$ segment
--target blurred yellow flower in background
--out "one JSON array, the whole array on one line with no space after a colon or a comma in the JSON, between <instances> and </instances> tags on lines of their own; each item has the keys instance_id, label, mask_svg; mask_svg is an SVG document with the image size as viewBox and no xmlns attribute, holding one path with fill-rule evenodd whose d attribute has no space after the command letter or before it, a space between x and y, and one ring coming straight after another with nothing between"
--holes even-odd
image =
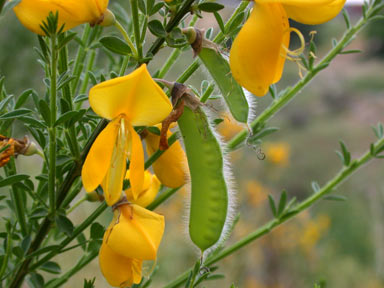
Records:
<instances>
[{"instance_id":1,"label":"blurred yellow flower in background","mask_svg":"<svg viewBox=\"0 0 384 288\"><path fill-rule=\"evenodd\" d=\"M330 219L327 215L321 214L314 219L310 219L304 226L302 231L300 235L299 243L302 250L309 256L314 247L325 233L328 229L330 225Z\"/></svg>"},{"instance_id":2,"label":"blurred yellow flower in background","mask_svg":"<svg viewBox=\"0 0 384 288\"><path fill-rule=\"evenodd\" d=\"M302 43L302 47L298 51L289 51L290 33L294 32L298 34L303 42L304 40L301 34L298 30L289 27L288 17L303 24L321 24L333 18L340 12L344 5L345 0L254 0L255 4L248 20L243 26L234 41L230 53L230 65L233 76L239 84L257 96L262 96L267 93L270 85L279 81L282 75L285 59L290 57L290 53L296 55L301 53L304 48L305 43Z\"/></svg>"},{"instance_id":3,"label":"blurred yellow flower in background","mask_svg":"<svg viewBox=\"0 0 384 288\"><path fill-rule=\"evenodd\" d=\"M248 195L248 203L249 203L253 206L258 206L264 202L267 198L270 193L268 189L265 187L259 182L255 180L251 180L246 182L246 191Z\"/></svg>"},{"instance_id":4,"label":"blurred yellow flower in background","mask_svg":"<svg viewBox=\"0 0 384 288\"><path fill-rule=\"evenodd\" d=\"M221 118L224 120L218 125L217 129L220 135L222 135L225 141L229 141L234 136L245 128L245 125L241 124L234 119L228 112L226 112L221 114Z\"/></svg>"},{"instance_id":5,"label":"blurred yellow flower in background","mask_svg":"<svg viewBox=\"0 0 384 288\"><path fill-rule=\"evenodd\" d=\"M20 22L31 31L40 35L45 35L44 31L39 27L44 22L51 11L54 15L57 11L59 13L58 20L58 29L64 24L64 31L68 30L81 24L88 23L92 25L99 24L103 21L108 5L108 0L23 0L14 7L14 11Z\"/></svg>"},{"instance_id":6,"label":"blurred yellow flower in background","mask_svg":"<svg viewBox=\"0 0 384 288\"><path fill-rule=\"evenodd\" d=\"M90 105L96 114L107 119L112 120L98 136L90 149L82 169L82 181L86 191L90 192L102 185L106 202L111 206L120 199L123 186L123 180L126 175L126 159L130 158L130 180L133 199L137 199L142 191L144 176L144 153L140 137L132 126L152 126L160 122L173 110L170 101L163 91L150 76L145 64L143 65L127 76L115 78L101 83L90 89L89 96Z\"/></svg>"},{"instance_id":7,"label":"blurred yellow flower in background","mask_svg":"<svg viewBox=\"0 0 384 288\"><path fill-rule=\"evenodd\" d=\"M282 142L278 142L274 143L270 142L269 143L265 143L265 148L266 160L267 160L272 163L275 164L282 166L286 166L289 162L290 152L290 146L288 143Z\"/></svg>"}]
</instances>

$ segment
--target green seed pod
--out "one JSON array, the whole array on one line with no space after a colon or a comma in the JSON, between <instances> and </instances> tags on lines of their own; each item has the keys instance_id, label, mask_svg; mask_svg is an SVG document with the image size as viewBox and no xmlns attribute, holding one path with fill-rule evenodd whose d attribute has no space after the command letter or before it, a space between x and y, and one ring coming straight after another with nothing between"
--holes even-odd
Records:
<instances>
[{"instance_id":1,"label":"green seed pod","mask_svg":"<svg viewBox=\"0 0 384 288\"><path fill-rule=\"evenodd\" d=\"M178 121L178 125L183 138L190 171L191 191L191 196L189 222L189 232L191 240L204 252L218 242L223 237L226 224L229 220L228 213L230 209L229 198L230 186L227 181L231 181L231 175L225 171L226 167L222 149L219 141L209 124L209 120L201 107L193 109L184 106L184 112Z\"/></svg>"},{"instance_id":2,"label":"green seed pod","mask_svg":"<svg viewBox=\"0 0 384 288\"><path fill-rule=\"evenodd\" d=\"M205 66L219 88L232 115L236 120L243 123L247 123L248 117L249 106L243 89L232 76L231 70L228 62L218 50L215 44L206 39L204 39L201 31L194 28L185 28L183 31L189 40L194 51L195 55L197 55Z\"/></svg>"},{"instance_id":3,"label":"green seed pod","mask_svg":"<svg viewBox=\"0 0 384 288\"><path fill-rule=\"evenodd\" d=\"M247 123L249 106L247 100L245 96L242 88L235 80L232 76L229 65L227 61L219 52L214 49L210 48L202 48L199 54L199 57L203 63L218 86L233 117L238 121L243 123Z\"/></svg>"}]
</instances>

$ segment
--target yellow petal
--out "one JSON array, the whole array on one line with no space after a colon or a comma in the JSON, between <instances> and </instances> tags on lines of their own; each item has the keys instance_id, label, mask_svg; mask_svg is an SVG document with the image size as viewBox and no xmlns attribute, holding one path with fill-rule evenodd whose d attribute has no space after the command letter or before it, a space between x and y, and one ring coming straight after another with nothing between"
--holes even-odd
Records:
<instances>
[{"instance_id":1,"label":"yellow petal","mask_svg":"<svg viewBox=\"0 0 384 288\"><path fill-rule=\"evenodd\" d=\"M315 24L320 24L328 21L332 19L338 15L344 6L346 0L335 0L325 4L309 5L302 5L296 4L298 5L288 4L284 5L284 7L287 12L288 17L296 21L301 23L314 25Z\"/></svg>"},{"instance_id":2,"label":"yellow petal","mask_svg":"<svg viewBox=\"0 0 384 288\"><path fill-rule=\"evenodd\" d=\"M110 285L114 287L124 287L129 286L140 283L141 279L141 273L142 261L137 259L133 259L122 256L115 252L105 244L104 240L99 253L99 263L102 273Z\"/></svg>"},{"instance_id":3,"label":"yellow petal","mask_svg":"<svg viewBox=\"0 0 384 288\"><path fill-rule=\"evenodd\" d=\"M125 190L125 193L128 201L134 204L144 207L148 206L155 198L159 190L161 184L156 175L152 175L149 171L145 171L144 176L144 182L143 186L142 191L136 200L134 199L132 194L132 190L130 189ZM126 178L127 179L129 179L130 175L129 171L127 171Z\"/></svg>"},{"instance_id":4,"label":"yellow petal","mask_svg":"<svg viewBox=\"0 0 384 288\"><path fill-rule=\"evenodd\" d=\"M85 23L96 23L102 16L108 5L108 0L68 0L64 1L60 0L22 0L19 4L14 7L14 12L22 24L27 28L33 32L42 35L46 34L41 30L40 26L44 20L45 21L50 12L54 13L59 12L58 26L59 28L65 23L64 31L68 30L78 25Z\"/></svg>"},{"instance_id":5,"label":"yellow petal","mask_svg":"<svg viewBox=\"0 0 384 288\"><path fill-rule=\"evenodd\" d=\"M164 217L146 209L134 204L127 204L125 205L119 206L115 213L115 217L106 232L106 244L115 252L125 257L146 260L152 260L156 259L157 250L161 240L164 230Z\"/></svg>"},{"instance_id":6,"label":"yellow petal","mask_svg":"<svg viewBox=\"0 0 384 288\"><path fill-rule=\"evenodd\" d=\"M130 181L132 192L133 199L137 199L140 194L142 190L144 179L144 153L140 137L136 132L133 127L129 124L127 124L130 136L131 142L130 140L131 145L130 156Z\"/></svg>"},{"instance_id":7,"label":"yellow petal","mask_svg":"<svg viewBox=\"0 0 384 288\"><path fill-rule=\"evenodd\" d=\"M133 126L152 126L162 121L172 111L172 106L168 98L163 91L150 76L145 64L127 76L119 77L101 83L95 86L90 90L89 97L90 104L95 113L107 119L112 119L123 114Z\"/></svg>"},{"instance_id":8,"label":"yellow petal","mask_svg":"<svg viewBox=\"0 0 384 288\"><path fill-rule=\"evenodd\" d=\"M120 119L115 119L109 123L106 127L98 136L91 147L85 160L84 164L82 168L82 180L84 188L87 192L91 192L97 188L102 182L109 168L118 133L120 127L119 123Z\"/></svg>"},{"instance_id":9,"label":"yellow petal","mask_svg":"<svg viewBox=\"0 0 384 288\"><path fill-rule=\"evenodd\" d=\"M282 46L289 47L289 25L287 16L285 11L281 4L276 3L268 4L256 4L249 18L240 31L233 43L230 53L230 65L233 76L239 84L257 96L262 96L266 94L270 85L280 80L282 74L286 53Z\"/></svg>"},{"instance_id":10,"label":"yellow petal","mask_svg":"<svg viewBox=\"0 0 384 288\"><path fill-rule=\"evenodd\" d=\"M104 179L102 187L103 187L104 195L106 201L109 206L113 205L120 199L123 186L123 182L126 171L126 165L128 142L128 136L125 129L121 124L119 131L115 147L113 151L112 157L110 162L110 166ZM123 119L120 121L124 121Z\"/></svg>"},{"instance_id":11,"label":"yellow petal","mask_svg":"<svg viewBox=\"0 0 384 288\"><path fill-rule=\"evenodd\" d=\"M169 147L153 164L152 166L157 177L163 185L168 186L166 187L176 188L184 185L187 177L188 166L185 153L181 146L180 142L177 141ZM156 152L159 148L159 144L160 136L149 132L145 139L146 143L146 149L149 156ZM168 138L173 134L168 130L167 135Z\"/></svg>"}]
</instances>

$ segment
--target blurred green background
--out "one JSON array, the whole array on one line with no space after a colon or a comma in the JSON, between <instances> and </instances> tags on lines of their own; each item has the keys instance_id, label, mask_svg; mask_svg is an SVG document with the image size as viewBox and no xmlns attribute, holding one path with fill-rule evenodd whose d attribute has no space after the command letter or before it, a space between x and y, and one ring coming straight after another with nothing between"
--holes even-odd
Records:
<instances>
[{"instance_id":1,"label":"blurred green background","mask_svg":"<svg viewBox=\"0 0 384 288\"><path fill-rule=\"evenodd\" d=\"M230 154L238 190L236 197L240 219L228 243L232 243L259 227L271 218L267 197L270 193L277 199L284 188L290 197L304 198L311 194L311 181L317 181L321 186L341 168L341 163L335 152L339 148L338 140L343 139L355 158L364 152L375 139L370 127L380 121L384 123L384 21L375 21L349 45L349 49L361 49L363 53L340 56L270 122L270 126L280 127L280 131L266 138L260 149L266 154L266 160L259 160L256 152L247 146ZM205 284L206 287L229 287L231 283L244 288L312 287L317 283L326 287L375 288L384 287L384 163L377 160L360 171L338 189L335 194L345 197L345 201L322 200L313 207L269 234L219 263L219 272L226 275L225 279ZM16 95L31 87L42 94L44 73L36 59L37 55L33 47L37 45L37 38L18 23L13 13L8 13L0 19L0 75L6 75L5 83L8 92ZM186 210L187 194L184 189L158 209L166 218L165 235L159 250L158 268L152 287L161 287L192 265L199 255L188 239L186 231ZM316 39L319 46L317 57L321 58L331 47L331 39L341 37L345 26L341 16L321 26L299 26L307 37L310 31L317 30ZM96 260L63 287L82 287L83 279L96 277L96 288L108 287L99 270ZM38 156L21 157L16 160L20 172L37 175ZM281 89L296 82L299 78L297 64L287 63L283 79L277 86ZM193 61L192 52L188 49L166 79L173 80ZM76 249L57 257L63 271L68 270L83 251ZM75 210L70 217L76 225L87 217L97 204L85 203L83 208ZM227 119L218 128L226 139L241 129L234 120ZM165 60L170 50L164 49L149 66L150 70L155 71ZM257 99L256 115L260 114L273 99L269 95ZM200 70L189 83L198 87L203 79L211 79L205 71ZM208 17L199 21L198 26L205 27L215 26L214 18ZM18 123L15 127L15 136L22 137L27 131ZM108 212L99 222L107 226L112 216ZM99 53L99 69L104 69L105 54ZM358 7L351 11L353 22L361 15ZM229 16L230 8L222 13ZM8 192L0 189L1 196ZM104 34L114 30L106 30Z\"/></svg>"}]
</instances>

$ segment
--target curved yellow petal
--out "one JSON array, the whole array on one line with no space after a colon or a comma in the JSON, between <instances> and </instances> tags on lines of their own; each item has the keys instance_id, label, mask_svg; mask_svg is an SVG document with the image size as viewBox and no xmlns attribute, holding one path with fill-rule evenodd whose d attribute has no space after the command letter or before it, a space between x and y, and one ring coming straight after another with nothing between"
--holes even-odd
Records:
<instances>
[{"instance_id":1,"label":"curved yellow petal","mask_svg":"<svg viewBox=\"0 0 384 288\"><path fill-rule=\"evenodd\" d=\"M264 4L269 3L278 3L291 5L304 6L309 6L322 5L327 4L335 0L255 0L256 3Z\"/></svg>"},{"instance_id":2,"label":"curved yellow petal","mask_svg":"<svg viewBox=\"0 0 384 288\"><path fill-rule=\"evenodd\" d=\"M126 164L128 145L128 136L125 128L121 124L120 127L115 147L113 151L112 157L110 162L110 166L104 179L102 185L105 199L108 205L111 206L113 205L120 199L123 186L123 182L126 171ZM119 121L124 121L123 119Z\"/></svg>"},{"instance_id":3,"label":"curved yellow petal","mask_svg":"<svg viewBox=\"0 0 384 288\"><path fill-rule=\"evenodd\" d=\"M64 1L60 0L22 0L19 4L14 7L14 12L22 24L27 28L33 32L41 35L45 35L40 26L46 19L50 12L54 13L59 12L58 24L59 28L65 23L64 31L68 30L78 25L85 23L95 23L101 19L104 12L107 8L108 4L108 0L68 0Z\"/></svg>"},{"instance_id":4,"label":"curved yellow petal","mask_svg":"<svg viewBox=\"0 0 384 288\"><path fill-rule=\"evenodd\" d=\"M117 207L119 208L115 212L115 217L106 232L106 244L115 252L125 257L146 260L152 260L156 259L157 252L164 230L164 217L160 215L134 204L128 204Z\"/></svg>"},{"instance_id":5,"label":"curved yellow petal","mask_svg":"<svg viewBox=\"0 0 384 288\"><path fill-rule=\"evenodd\" d=\"M188 166L186 156L184 150L183 150L179 141L177 141L169 147L153 164L152 166L157 177L163 185L168 187L175 188L179 187L185 184L188 172ZM149 156L156 152L159 148L159 144L160 136L149 132L145 138L146 144L146 149ZM168 130L167 135L168 138L173 134Z\"/></svg>"},{"instance_id":6,"label":"curved yellow petal","mask_svg":"<svg viewBox=\"0 0 384 288\"><path fill-rule=\"evenodd\" d=\"M168 116L172 109L172 106L168 98L163 91L150 76L145 64L128 75L122 77L118 77L101 83L95 86L90 90L89 97L90 104L95 113L107 119L112 119L122 114L133 126L150 126L158 123Z\"/></svg>"},{"instance_id":7,"label":"curved yellow petal","mask_svg":"<svg viewBox=\"0 0 384 288\"><path fill-rule=\"evenodd\" d=\"M281 4L277 3L265 4L256 4L249 18L240 31L233 43L230 53L230 65L232 73L237 82L252 93L258 96L262 96L266 94L270 85L280 80L283 70L286 53L282 46L289 47L289 25L287 16L285 11Z\"/></svg>"},{"instance_id":8,"label":"curved yellow petal","mask_svg":"<svg viewBox=\"0 0 384 288\"><path fill-rule=\"evenodd\" d=\"M137 259L133 259L125 257L115 252L103 241L99 254L99 263L101 271L104 276L110 285L114 287L124 287L129 286L140 283L142 277L141 274L142 261Z\"/></svg>"},{"instance_id":9,"label":"curved yellow petal","mask_svg":"<svg viewBox=\"0 0 384 288\"><path fill-rule=\"evenodd\" d=\"M115 148L118 132L120 127L119 123L120 119L115 119L109 123L106 127L98 136L91 147L85 160L84 164L82 168L82 180L84 188L87 192L91 192L97 188L102 182L105 177L109 168L113 152Z\"/></svg>"},{"instance_id":10,"label":"curved yellow petal","mask_svg":"<svg viewBox=\"0 0 384 288\"><path fill-rule=\"evenodd\" d=\"M136 132L133 127L129 124L127 124L127 128L128 128L131 141L130 140L131 145L130 150L130 181L133 199L136 200L142 191L143 184L144 180L144 153L140 137Z\"/></svg>"},{"instance_id":11,"label":"curved yellow petal","mask_svg":"<svg viewBox=\"0 0 384 288\"><path fill-rule=\"evenodd\" d=\"M329 3L323 4L314 5L310 5L306 6L302 5L284 4L284 7L287 13L288 17L298 22L305 24L311 24L311 25L324 23L332 19L338 15L344 6L346 0L334 0Z\"/></svg>"},{"instance_id":12,"label":"curved yellow petal","mask_svg":"<svg viewBox=\"0 0 384 288\"><path fill-rule=\"evenodd\" d=\"M156 175L152 175L149 171L145 171L144 174L144 181L142 191L136 200L133 197L132 191L131 188L126 190L125 191L126 196L128 201L134 204L144 207L148 206L155 199L158 192L160 188L161 184ZM126 175L126 179L129 179L130 175L130 171L127 171Z\"/></svg>"}]
</instances>

